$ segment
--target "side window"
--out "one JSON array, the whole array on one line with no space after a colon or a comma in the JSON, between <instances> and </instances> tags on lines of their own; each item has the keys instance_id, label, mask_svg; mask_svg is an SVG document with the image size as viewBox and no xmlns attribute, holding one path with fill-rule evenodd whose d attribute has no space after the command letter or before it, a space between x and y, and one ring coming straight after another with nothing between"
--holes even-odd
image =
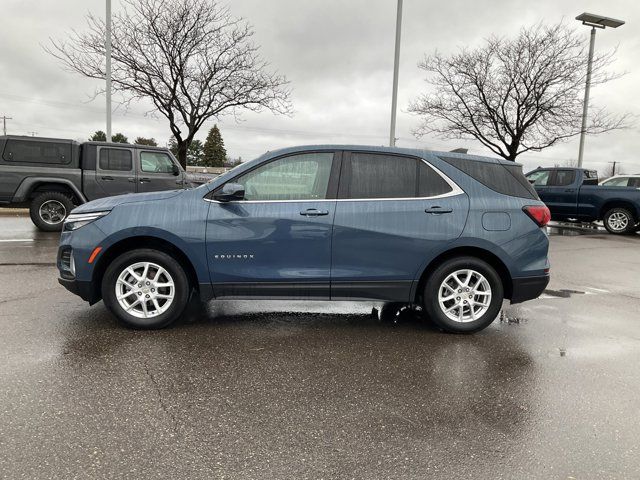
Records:
<instances>
[{"instance_id":1,"label":"side window","mask_svg":"<svg viewBox=\"0 0 640 480\"><path fill-rule=\"evenodd\" d=\"M132 170L132 154L130 150L113 148L101 148L99 156L99 166L101 170L124 171L128 171Z\"/></svg>"},{"instance_id":2,"label":"side window","mask_svg":"<svg viewBox=\"0 0 640 480\"><path fill-rule=\"evenodd\" d=\"M555 170L555 176L552 182L551 186L566 186L570 185L574 182L575 178L575 171L571 170Z\"/></svg>"},{"instance_id":3,"label":"side window","mask_svg":"<svg viewBox=\"0 0 640 480\"><path fill-rule=\"evenodd\" d=\"M170 157L166 153L158 152L140 152L140 163L141 171L149 173L173 173L174 164Z\"/></svg>"},{"instance_id":4,"label":"side window","mask_svg":"<svg viewBox=\"0 0 640 480\"><path fill-rule=\"evenodd\" d=\"M419 178L418 197L429 197L441 195L451 192L452 190L451 186L432 168L423 161L419 161Z\"/></svg>"},{"instance_id":5,"label":"side window","mask_svg":"<svg viewBox=\"0 0 640 480\"><path fill-rule=\"evenodd\" d=\"M549 184L549 180L551 171L547 170L540 170L531 173L527 175L527 179L531 182L536 186L546 186Z\"/></svg>"},{"instance_id":6,"label":"side window","mask_svg":"<svg viewBox=\"0 0 640 480\"><path fill-rule=\"evenodd\" d=\"M417 160L413 158L372 153L359 153L353 152L347 164L346 173L343 165L339 197L356 199L379 198L404 198L416 196L417 178Z\"/></svg>"},{"instance_id":7,"label":"side window","mask_svg":"<svg viewBox=\"0 0 640 480\"><path fill-rule=\"evenodd\" d=\"M629 186L631 179L626 177L621 177L619 178L614 178L603 182L603 186L613 187L614 186L620 186L624 187Z\"/></svg>"},{"instance_id":8,"label":"side window","mask_svg":"<svg viewBox=\"0 0 640 480\"><path fill-rule=\"evenodd\" d=\"M60 164L67 164L71 162L71 143L58 143L38 141L20 140L8 139L3 152L3 159L6 161L21 163Z\"/></svg>"},{"instance_id":9,"label":"side window","mask_svg":"<svg viewBox=\"0 0 640 480\"><path fill-rule=\"evenodd\" d=\"M321 152L289 156L267 163L236 178L232 183L239 183L245 187L245 200L305 200L322 199L326 198L333 158L333 152Z\"/></svg>"},{"instance_id":10,"label":"side window","mask_svg":"<svg viewBox=\"0 0 640 480\"><path fill-rule=\"evenodd\" d=\"M629 186L632 187L640 188L640 177L631 177L629 180Z\"/></svg>"}]
</instances>

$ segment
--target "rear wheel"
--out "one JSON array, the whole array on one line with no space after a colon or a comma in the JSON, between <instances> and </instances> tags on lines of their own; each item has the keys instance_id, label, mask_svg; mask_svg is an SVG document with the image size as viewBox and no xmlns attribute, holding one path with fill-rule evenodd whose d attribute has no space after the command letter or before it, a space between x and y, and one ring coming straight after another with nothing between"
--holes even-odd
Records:
<instances>
[{"instance_id":1,"label":"rear wheel","mask_svg":"<svg viewBox=\"0 0 640 480\"><path fill-rule=\"evenodd\" d=\"M64 221L74 207L73 203L70 197L61 192L45 192L36 196L32 201L30 207L30 216L34 224L42 231L61 231Z\"/></svg>"},{"instance_id":2,"label":"rear wheel","mask_svg":"<svg viewBox=\"0 0 640 480\"><path fill-rule=\"evenodd\" d=\"M140 249L124 253L113 261L106 270L102 283L102 296L107 307L119 320L129 327L141 329L156 329L165 327L176 321L183 313L188 302L190 288L188 278L182 266L171 256L163 252L150 249Z\"/></svg>"},{"instance_id":3,"label":"rear wheel","mask_svg":"<svg viewBox=\"0 0 640 480\"><path fill-rule=\"evenodd\" d=\"M493 267L487 263L475 257L458 257L444 262L435 270L426 283L424 294L424 307L428 316L437 326L446 331L454 333L472 333L480 330L492 323L499 313L504 297L504 291L501 279Z\"/></svg>"},{"instance_id":4,"label":"rear wheel","mask_svg":"<svg viewBox=\"0 0 640 480\"><path fill-rule=\"evenodd\" d=\"M626 208L617 207L611 209L606 212L603 219L603 223L607 231L612 234L625 234L633 232L636 223L633 214Z\"/></svg>"}]
</instances>

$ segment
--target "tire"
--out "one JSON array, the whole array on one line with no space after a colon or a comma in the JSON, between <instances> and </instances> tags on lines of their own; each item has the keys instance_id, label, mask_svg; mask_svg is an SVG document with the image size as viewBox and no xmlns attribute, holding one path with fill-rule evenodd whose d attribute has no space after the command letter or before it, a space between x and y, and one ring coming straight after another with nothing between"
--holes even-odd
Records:
<instances>
[{"instance_id":1,"label":"tire","mask_svg":"<svg viewBox=\"0 0 640 480\"><path fill-rule=\"evenodd\" d=\"M501 279L493 267L487 263L475 257L457 257L446 261L436 268L426 282L424 293L424 308L427 315L435 325L445 331L453 333L472 333L484 329L494 321L500 311L504 297L504 290ZM472 300L480 302L488 296L489 301L484 300L485 306L474 304L473 309L473 316L469 303L462 303ZM463 285L458 284L453 276L455 272ZM468 288L464 285L470 273L471 277ZM439 294L443 292L442 304ZM465 299L465 294L474 296ZM449 309L449 316L445 310ZM452 299L446 299L452 295ZM460 287L455 289L451 286ZM466 288L470 289L467 294Z\"/></svg>"},{"instance_id":2,"label":"tire","mask_svg":"<svg viewBox=\"0 0 640 480\"><path fill-rule=\"evenodd\" d=\"M32 221L39 230L50 232L57 231L61 231L63 226L64 220L69 214L74 207L72 200L69 196L61 192L53 192L45 192L38 195L33 199L30 205L30 216Z\"/></svg>"},{"instance_id":3,"label":"tire","mask_svg":"<svg viewBox=\"0 0 640 480\"><path fill-rule=\"evenodd\" d=\"M611 209L606 212L603 218L603 223L606 230L612 234L624 234L633 233L636 222L632 212L625 208L617 207Z\"/></svg>"},{"instance_id":4,"label":"tire","mask_svg":"<svg viewBox=\"0 0 640 480\"><path fill-rule=\"evenodd\" d=\"M190 287L188 277L179 262L166 253L151 249L139 249L124 253L111 262L103 277L102 284L102 297L107 308L126 326L136 329L158 329L166 327L174 322L183 314L189 299ZM136 275L137 281L131 273L131 269ZM128 312L126 306L130 307Z\"/></svg>"}]
</instances>

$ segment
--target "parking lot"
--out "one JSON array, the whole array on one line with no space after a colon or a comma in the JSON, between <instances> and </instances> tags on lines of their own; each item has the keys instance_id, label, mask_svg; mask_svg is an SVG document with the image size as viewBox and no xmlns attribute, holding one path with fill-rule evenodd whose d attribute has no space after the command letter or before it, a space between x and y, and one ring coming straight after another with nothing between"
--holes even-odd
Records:
<instances>
[{"instance_id":1,"label":"parking lot","mask_svg":"<svg viewBox=\"0 0 640 480\"><path fill-rule=\"evenodd\" d=\"M0 215L0 475L4 478L368 478L636 478L640 469L640 286L640 236L614 236L595 230L551 228L552 281L541 299L512 307L505 304L502 317L487 329L475 335L445 335L407 312L394 319L377 319L370 303L214 302L172 329L144 332L121 328L100 303L91 307L58 285L55 262L58 235L38 233L26 216Z\"/></svg>"}]
</instances>

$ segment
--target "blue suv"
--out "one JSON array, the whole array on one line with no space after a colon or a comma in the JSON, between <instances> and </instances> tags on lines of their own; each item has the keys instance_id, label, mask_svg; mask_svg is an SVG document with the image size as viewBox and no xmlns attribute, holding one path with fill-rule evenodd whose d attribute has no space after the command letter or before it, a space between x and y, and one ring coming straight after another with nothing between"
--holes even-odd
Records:
<instances>
[{"instance_id":1,"label":"blue suv","mask_svg":"<svg viewBox=\"0 0 640 480\"><path fill-rule=\"evenodd\" d=\"M515 303L538 297L549 282L548 242L545 227L550 214L522 173L519 163L462 154L395 148L351 146L310 146L276 150L239 166L207 184L194 189L124 195L96 200L76 208L64 223L57 260L61 284L92 304L102 299L111 312L126 325L137 328L162 328L179 319L193 294L203 299L255 299L372 300L421 306L428 317L442 329L451 332L476 332L494 321L505 298Z\"/></svg>"}]
</instances>

